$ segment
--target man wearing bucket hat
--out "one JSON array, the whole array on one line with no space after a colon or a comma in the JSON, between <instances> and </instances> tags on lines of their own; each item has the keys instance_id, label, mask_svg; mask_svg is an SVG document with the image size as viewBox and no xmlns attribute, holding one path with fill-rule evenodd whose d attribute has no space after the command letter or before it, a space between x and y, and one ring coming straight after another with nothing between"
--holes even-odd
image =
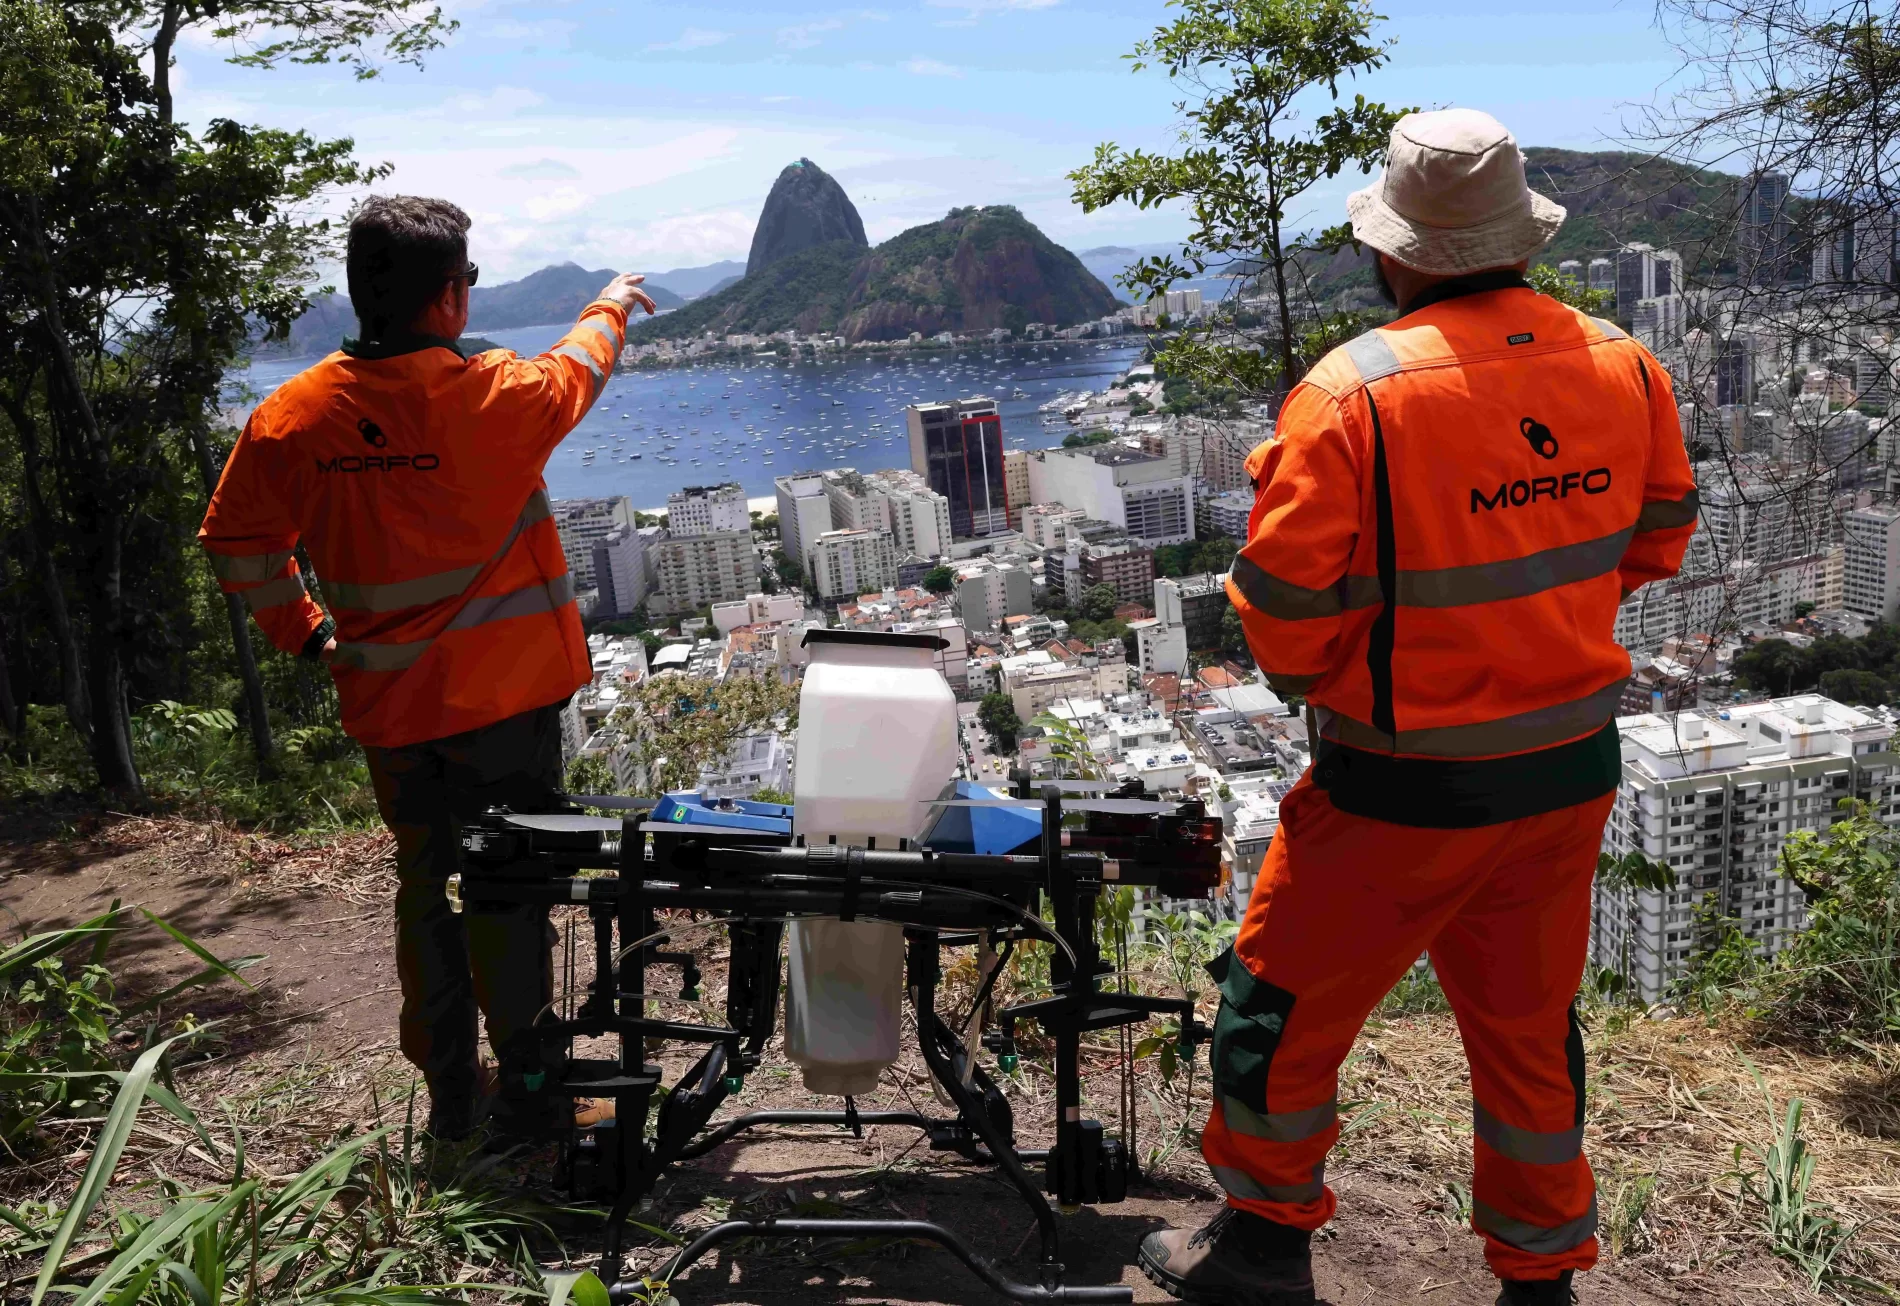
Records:
<instances>
[{"instance_id":1,"label":"man wearing bucket hat","mask_svg":"<svg viewBox=\"0 0 1900 1306\"><path fill-rule=\"evenodd\" d=\"M1381 285L1401 316L1328 354L1285 399L1274 440L1253 451L1247 466L1258 490L1248 542L1234 561L1227 588L1270 684L1307 699L1315 764L1287 795L1236 944L1209 967L1222 992L1212 1048L1214 1101L1202 1149L1228 1207L1206 1228L1149 1234L1137 1256L1148 1277L1187 1301L1282 1306L1316 1301L1307 1241L1336 1211L1323 1163L1339 1134L1336 1073L1370 1011L1425 952L1458 1018L1472 1074L1475 1159L1471 1219L1507 1306L1569 1303L1571 1277L1596 1261L1594 1181L1582 1151L1585 1056L1573 1003L1585 961L1592 875L1620 769L1614 714L1631 666L1611 632L1625 594L1678 570L1698 511L1669 378L1648 352L1618 329L1532 291L1522 273L1564 220L1564 209L1529 190L1516 140L1488 114L1449 110L1408 115L1393 128L1384 177L1347 200L1356 239L1375 250Z\"/></svg>"}]
</instances>

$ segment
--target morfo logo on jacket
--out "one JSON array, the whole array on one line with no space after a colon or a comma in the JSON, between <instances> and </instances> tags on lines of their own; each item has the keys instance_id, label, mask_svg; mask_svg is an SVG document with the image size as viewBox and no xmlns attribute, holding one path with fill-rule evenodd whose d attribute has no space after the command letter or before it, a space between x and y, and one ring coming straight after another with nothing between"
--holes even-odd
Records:
<instances>
[{"instance_id":1,"label":"morfo logo on jacket","mask_svg":"<svg viewBox=\"0 0 1900 1306\"><path fill-rule=\"evenodd\" d=\"M1612 482L1612 474L1606 466L1585 471L1571 470L1558 475L1531 477L1500 483L1492 493L1474 486L1470 491L1470 512L1475 515L1481 507L1487 511L1508 507L1523 507L1547 498L1554 502L1567 499L1574 490L1593 496L1608 491ZM1519 424L1519 431L1533 452L1545 460L1555 459L1560 451L1559 443L1548 427L1531 417L1524 417Z\"/></svg>"},{"instance_id":2,"label":"morfo logo on jacket","mask_svg":"<svg viewBox=\"0 0 1900 1306\"><path fill-rule=\"evenodd\" d=\"M404 470L431 471L439 467L439 457L431 452L411 455L395 454L335 455L327 460L316 458L316 465L319 473L345 473L390 472ZM365 418L358 421L357 428L366 444L378 450L387 446L387 436L375 422Z\"/></svg>"}]
</instances>

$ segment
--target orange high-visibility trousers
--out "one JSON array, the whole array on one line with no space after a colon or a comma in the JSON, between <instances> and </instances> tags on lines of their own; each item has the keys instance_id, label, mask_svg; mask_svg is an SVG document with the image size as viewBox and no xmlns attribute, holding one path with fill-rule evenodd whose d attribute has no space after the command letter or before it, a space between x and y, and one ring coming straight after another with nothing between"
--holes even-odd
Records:
<instances>
[{"instance_id":1,"label":"orange high-visibility trousers","mask_svg":"<svg viewBox=\"0 0 1900 1306\"><path fill-rule=\"evenodd\" d=\"M1337 1198L1323 1180L1325 1157L1339 1136L1337 1072L1370 1012L1423 952L1429 956L1456 1016L1471 1069L1475 1124L1472 1226L1485 1237L1487 1262L1501 1279L1547 1279L1596 1262L1594 1179L1581 1148L1584 1096L1583 1046L1574 1004L1586 957L1592 879L1613 794L1550 812L1477 828L1431 830L1341 813L1307 775L1288 795L1234 947L1210 966L1223 994L1212 1046L1214 1106L1202 1140L1203 1155L1233 1205L1295 1228L1317 1229L1333 1216Z\"/></svg>"}]
</instances>

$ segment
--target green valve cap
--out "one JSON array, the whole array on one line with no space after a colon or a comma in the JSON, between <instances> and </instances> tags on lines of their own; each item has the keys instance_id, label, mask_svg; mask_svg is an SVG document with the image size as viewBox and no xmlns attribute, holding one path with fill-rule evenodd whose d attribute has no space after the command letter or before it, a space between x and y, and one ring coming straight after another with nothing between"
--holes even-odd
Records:
<instances>
[{"instance_id":1,"label":"green valve cap","mask_svg":"<svg viewBox=\"0 0 1900 1306\"><path fill-rule=\"evenodd\" d=\"M729 1095L736 1095L744 1086L744 1076L735 1074L728 1074L723 1077L722 1084L725 1092Z\"/></svg>"},{"instance_id":2,"label":"green valve cap","mask_svg":"<svg viewBox=\"0 0 1900 1306\"><path fill-rule=\"evenodd\" d=\"M546 1080L546 1071L535 1071L523 1074L523 1088L529 1092L537 1092L541 1090Z\"/></svg>"},{"instance_id":3,"label":"green valve cap","mask_svg":"<svg viewBox=\"0 0 1900 1306\"><path fill-rule=\"evenodd\" d=\"M1019 1066L1019 1054L1012 1053L1003 1053L998 1056L998 1066L1001 1072L1007 1074L1014 1074Z\"/></svg>"}]
</instances>

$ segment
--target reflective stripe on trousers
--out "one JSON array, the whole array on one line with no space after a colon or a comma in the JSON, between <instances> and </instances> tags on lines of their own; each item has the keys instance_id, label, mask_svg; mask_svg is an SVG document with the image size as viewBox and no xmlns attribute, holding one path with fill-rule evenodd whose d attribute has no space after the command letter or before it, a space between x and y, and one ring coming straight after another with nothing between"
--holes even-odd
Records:
<instances>
[{"instance_id":1,"label":"reflective stripe on trousers","mask_svg":"<svg viewBox=\"0 0 1900 1306\"><path fill-rule=\"evenodd\" d=\"M490 622L554 611L573 600L575 592L571 573L564 573L558 577L505 594L473 598L444 629L453 631L472 628ZM406 669L422 657L436 639L432 638L400 643L351 642L338 644L334 661L353 669L369 671L393 671Z\"/></svg>"},{"instance_id":2,"label":"reflective stripe on trousers","mask_svg":"<svg viewBox=\"0 0 1900 1306\"><path fill-rule=\"evenodd\" d=\"M1324 1192L1324 1161L1313 1167L1310 1182L1294 1185L1262 1184L1243 1171L1232 1167L1211 1164L1210 1171L1223 1190L1232 1196L1245 1200L1293 1203L1304 1203L1318 1200Z\"/></svg>"},{"instance_id":3,"label":"reflective stripe on trousers","mask_svg":"<svg viewBox=\"0 0 1900 1306\"><path fill-rule=\"evenodd\" d=\"M1551 1227L1539 1226L1507 1216L1480 1201L1472 1202L1472 1224L1474 1228L1524 1252L1540 1255L1556 1255L1578 1247L1595 1235L1599 1222L1596 1198L1592 1193L1588 1211L1576 1219Z\"/></svg>"}]
</instances>

